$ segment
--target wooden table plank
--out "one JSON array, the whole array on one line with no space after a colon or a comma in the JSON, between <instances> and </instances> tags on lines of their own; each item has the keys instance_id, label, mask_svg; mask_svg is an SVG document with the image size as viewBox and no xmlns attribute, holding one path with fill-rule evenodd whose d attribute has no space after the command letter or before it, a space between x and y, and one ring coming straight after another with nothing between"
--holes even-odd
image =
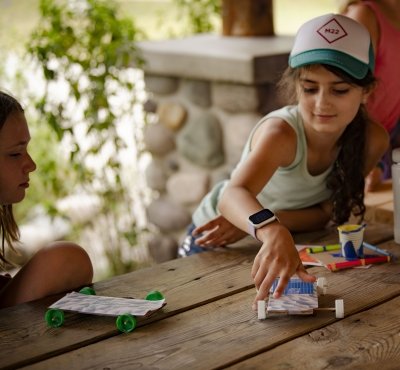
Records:
<instances>
[{"instance_id":1,"label":"wooden table plank","mask_svg":"<svg viewBox=\"0 0 400 370\"><path fill-rule=\"evenodd\" d=\"M337 321L332 312L319 312L314 316L272 316L260 322L250 307L254 296L254 288L239 293L176 315L137 330L129 335L121 335L47 360L28 367L30 369L68 369L77 367L81 369L104 368L132 369L141 368L174 369L203 369L220 368L251 357L308 333L325 327ZM321 274L327 277L329 286L327 295L320 298L321 307L332 307L336 298L344 298L346 316L354 314L384 302L400 295L400 277L397 264L374 265L368 270L349 270L332 273L322 268L313 268Z\"/></svg>"},{"instance_id":2,"label":"wooden table plank","mask_svg":"<svg viewBox=\"0 0 400 370\"><path fill-rule=\"evenodd\" d=\"M379 370L392 369L399 369L400 359L400 296L378 306L312 332L264 353L234 365L228 369L244 370L249 369L262 369L267 362L269 369L305 369L309 370L332 369L348 370L363 369Z\"/></svg>"},{"instance_id":3,"label":"wooden table plank","mask_svg":"<svg viewBox=\"0 0 400 370\"><path fill-rule=\"evenodd\" d=\"M146 323L166 317L188 309L253 286L250 274L250 270L255 252L247 251L240 251L235 253L223 252L213 255L206 253L187 258L183 261L175 260L146 269L119 276L103 282L95 283L94 287L98 294L123 297L132 296L136 298L145 296L152 289L160 290L165 295L167 304L163 310L144 322ZM61 296L60 295L42 300L0 310L0 330L2 334L0 338L0 368L17 366L41 359L119 334L115 327L114 318L68 313L63 327L58 329L48 328L44 320L44 315L47 307ZM225 269L229 269L229 281L224 276Z\"/></svg>"},{"instance_id":4,"label":"wooden table plank","mask_svg":"<svg viewBox=\"0 0 400 370\"><path fill-rule=\"evenodd\" d=\"M113 278L106 281L95 283L94 286L98 294L124 297L128 296L143 297L149 290L156 289L162 291L167 298L167 305L162 312L158 313L143 324L163 319L181 312L248 289L253 289L250 272L256 248L240 248L233 252L206 253L181 260L176 260ZM98 317L76 314L68 314L65 326L59 329L47 328L43 318L47 307L61 296L60 295L6 309L0 311L0 368L10 368L37 361L117 335L113 318ZM389 238L394 234L392 228L384 225L368 225L366 232L366 240L373 244ZM337 233L335 228L315 233L297 235L295 240L314 242L337 241ZM253 291L249 294L254 295Z\"/></svg>"}]
</instances>

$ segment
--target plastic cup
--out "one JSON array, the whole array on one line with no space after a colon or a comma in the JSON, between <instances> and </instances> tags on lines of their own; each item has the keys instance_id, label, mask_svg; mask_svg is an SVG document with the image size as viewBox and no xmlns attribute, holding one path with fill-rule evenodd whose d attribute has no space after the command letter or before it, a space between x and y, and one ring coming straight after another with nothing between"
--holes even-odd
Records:
<instances>
[{"instance_id":1,"label":"plastic cup","mask_svg":"<svg viewBox=\"0 0 400 370\"><path fill-rule=\"evenodd\" d=\"M342 256L346 258L346 260L353 260L364 257L363 252L363 237L364 231L366 224L359 225L357 224L346 224L338 227L340 244L341 244L341 250Z\"/></svg>"}]
</instances>

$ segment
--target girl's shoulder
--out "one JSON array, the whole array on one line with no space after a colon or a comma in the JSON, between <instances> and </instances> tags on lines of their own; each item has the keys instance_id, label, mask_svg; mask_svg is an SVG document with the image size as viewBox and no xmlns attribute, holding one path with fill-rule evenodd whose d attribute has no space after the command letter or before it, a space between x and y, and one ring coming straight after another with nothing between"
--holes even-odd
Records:
<instances>
[{"instance_id":1,"label":"girl's shoulder","mask_svg":"<svg viewBox=\"0 0 400 370\"><path fill-rule=\"evenodd\" d=\"M292 163L296 156L297 146L299 135L297 120L297 110L292 107L285 107L285 108L272 112L265 117L264 118L257 127L251 139L250 146L251 150L257 149L258 152L268 154L272 151L279 157L281 158L280 166L286 166Z\"/></svg>"},{"instance_id":2,"label":"girl's shoulder","mask_svg":"<svg viewBox=\"0 0 400 370\"><path fill-rule=\"evenodd\" d=\"M297 134L302 131L302 120L296 105L292 105L290 106L286 106L280 109L271 112L262 118L258 124L257 123L256 129L261 128L262 130L267 132L272 131L277 132L277 130L283 133L289 133L294 131Z\"/></svg>"}]
</instances>

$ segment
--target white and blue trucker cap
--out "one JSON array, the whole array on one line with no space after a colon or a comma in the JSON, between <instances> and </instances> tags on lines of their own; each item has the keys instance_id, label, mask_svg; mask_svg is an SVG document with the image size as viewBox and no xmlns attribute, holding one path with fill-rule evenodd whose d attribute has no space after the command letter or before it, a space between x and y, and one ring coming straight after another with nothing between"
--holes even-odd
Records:
<instances>
[{"instance_id":1,"label":"white and blue trucker cap","mask_svg":"<svg viewBox=\"0 0 400 370\"><path fill-rule=\"evenodd\" d=\"M315 18L303 24L299 29L296 35L293 47L289 57L289 65L293 68L299 67L311 64L328 64L339 68L355 78L360 79L364 78L369 70L373 73L374 67L374 56L372 44L368 30L362 25L354 20L345 16L336 14L327 14Z\"/></svg>"}]
</instances>

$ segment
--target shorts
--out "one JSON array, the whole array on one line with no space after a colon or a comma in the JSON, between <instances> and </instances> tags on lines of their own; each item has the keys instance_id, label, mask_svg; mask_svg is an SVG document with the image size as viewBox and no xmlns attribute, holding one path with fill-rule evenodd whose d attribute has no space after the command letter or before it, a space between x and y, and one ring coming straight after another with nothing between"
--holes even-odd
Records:
<instances>
[{"instance_id":1,"label":"shorts","mask_svg":"<svg viewBox=\"0 0 400 370\"><path fill-rule=\"evenodd\" d=\"M187 232L187 234L183 242L179 248L178 249L178 258L181 257L186 257L191 255L210 251L210 249L208 248L204 248L196 244L196 238L191 234L192 232L196 227L193 223L188 227Z\"/></svg>"}]
</instances>

